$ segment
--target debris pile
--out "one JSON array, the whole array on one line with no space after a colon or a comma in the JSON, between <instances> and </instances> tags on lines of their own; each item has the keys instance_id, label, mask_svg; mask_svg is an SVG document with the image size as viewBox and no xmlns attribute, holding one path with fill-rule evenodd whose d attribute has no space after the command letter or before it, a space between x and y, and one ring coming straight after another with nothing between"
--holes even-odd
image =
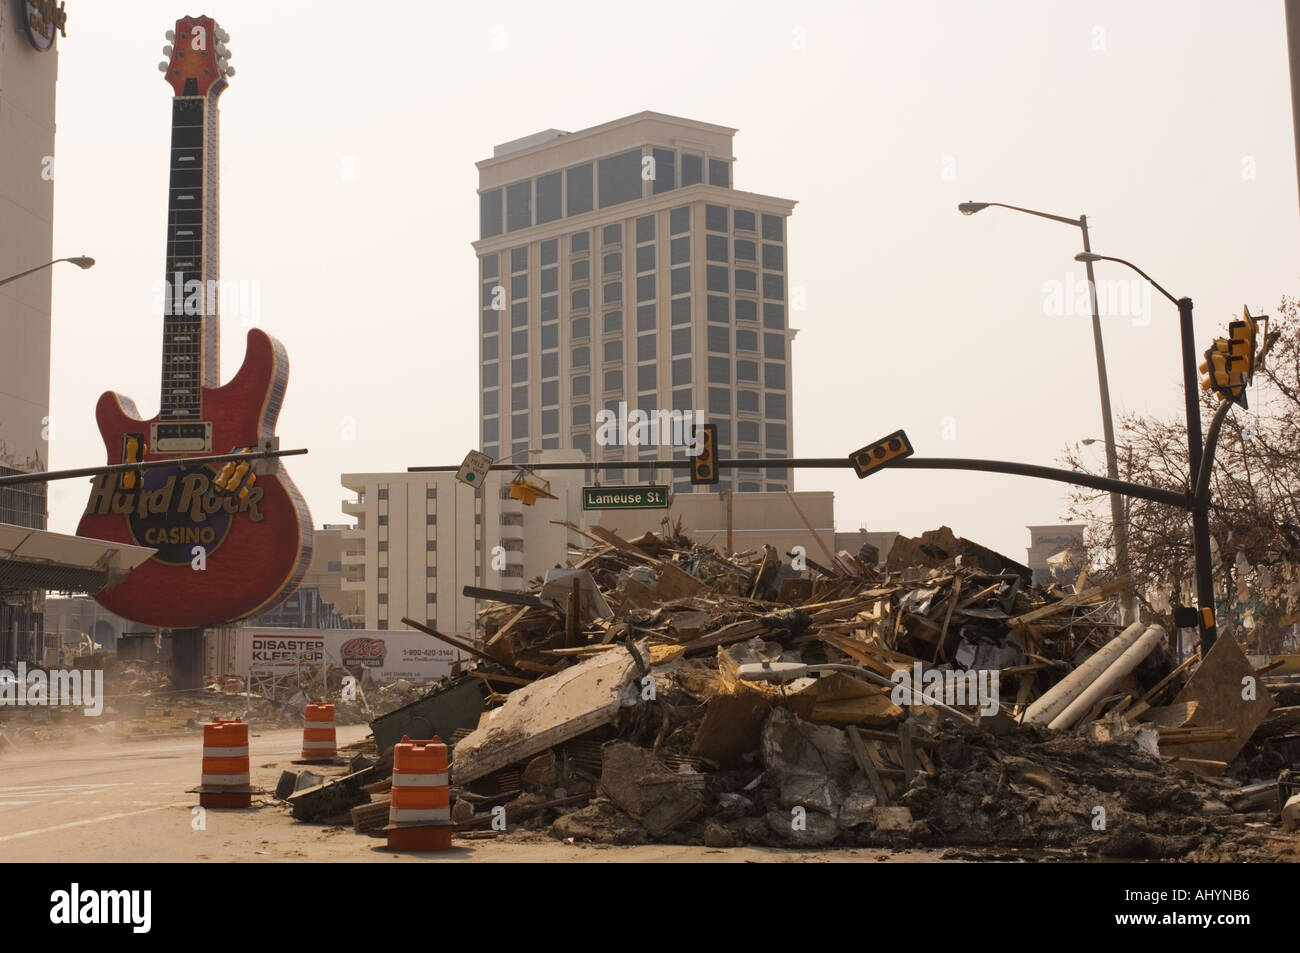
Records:
<instances>
[{"instance_id":1,"label":"debris pile","mask_svg":"<svg viewBox=\"0 0 1300 953\"><path fill-rule=\"evenodd\" d=\"M578 842L629 843L660 841L711 845L938 847L1024 856L1241 859L1271 857L1280 806L1277 771L1300 766L1299 708L1281 707L1233 639L1220 639L1206 658L1174 659L1160 625L1120 625L1115 599L1125 580L1067 590L1033 588L1027 568L942 529L897 542L882 568L841 551L825 567L800 554L786 563L774 549L728 555L688 540L677 529L627 540L606 529L569 527L596 543L581 560L533 581L527 593L476 589L468 594L495 601L481 613L485 636L472 647L424 628L475 655L474 667L371 721L378 756L400 739L439 736L451 747L452 816L462 837L531 830ZM328 801L335 823L346 800L357 831L381 828L383 782L370 781Z\"/></svg>"}]
</instances>

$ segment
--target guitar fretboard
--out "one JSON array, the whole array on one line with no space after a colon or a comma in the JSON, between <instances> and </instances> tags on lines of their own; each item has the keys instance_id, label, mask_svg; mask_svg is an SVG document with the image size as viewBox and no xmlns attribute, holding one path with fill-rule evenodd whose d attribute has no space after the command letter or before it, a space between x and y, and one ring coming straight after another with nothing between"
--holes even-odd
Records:
<instances>
[{"instance_id":1,"label":"guitar fretboard","mask_svg":"<svg viewBox=\"0 0 1300 953\"><path fill-rule=\"evenodd\" d=\"M161 419L198 420L201 416L202 387L219 385L218 310L216 248L217 171L216 166L216 102L202 97L174 98L169 189L162 368Z\"/></svg>"}]
</instances>

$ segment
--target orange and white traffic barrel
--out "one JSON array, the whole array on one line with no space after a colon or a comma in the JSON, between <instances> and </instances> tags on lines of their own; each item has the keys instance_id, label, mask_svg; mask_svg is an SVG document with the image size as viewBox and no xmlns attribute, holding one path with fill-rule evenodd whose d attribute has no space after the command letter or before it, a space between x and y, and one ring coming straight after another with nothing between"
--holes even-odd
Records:
<instances>
[{"instance_id":1,"label":"orange and white traffic barrel","mask_svg":"<svg viewBox=\"0 0 1300 953\"><path fill-rule=\"evenodd\" d=\"M408 850L450 850L452 828L448 781L447 748L436 735L431 741L412 741L405 736L394 746L392 782L387 843L389 849Z\"/></svg>"},{"instance_id":2,"label":"orange and white traffic barrel","mask_svg":"<svg viewBox=\"0 0 1300 953\"><path fill-rule=\"evenodd\" d=\"M307 703L305 711L305 720L302 750L302 760L309 762L333 762L337 756L337 747L335 725L335 707L332 703Z\"/></svg>"},{"instance_id":3,"label":"orange and white traffic barrel","mask_svg":"<svg viewBox=\"0 0 1300 953\"><path fill-rule=\"evenodd\" d=\"M218 719L204 725L204 741L201 782L197 790L200 794L200 806L207 808L246 808L251 806L251 795L254 791L250 784L248 725L238 718L228 720Z\"/></svg>"}]
</instances>

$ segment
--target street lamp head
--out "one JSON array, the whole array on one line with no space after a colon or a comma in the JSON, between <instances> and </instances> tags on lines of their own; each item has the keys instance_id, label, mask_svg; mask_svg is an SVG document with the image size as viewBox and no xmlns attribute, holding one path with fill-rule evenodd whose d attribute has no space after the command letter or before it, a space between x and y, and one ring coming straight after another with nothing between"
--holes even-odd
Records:
<instances>
[{"instance_id":1,"label":"street lamp head","mask_svg":"<svg viewBox=\"0 0 1300 953\"><path fill-rule=\"evenodd\" d=\"M1073 257L1075 261L1088 263L1089 262L1095 262L1103 260L1103 256L1094 253L1086 252L1080 252Z\"/></svg>"},{"instance_id":2,"label":"street lamp head","mask_svg":"<svg viewBox=\"0 0 1300 953\"><path fill-rule=\"evenodd\" d=\"M958 210L965 215L972 215L988 207L988 203L982 203L969 201L958 204Z\"/></svg>"},{"instance_id":3,"label":"street lamp head","mask_svg":"<svg viewBox=\"0 0 1300 953\"><path fill-rule=\"evenodd\" d=\"M96 263L94 258L83 256L69 258L66 260L84 270L88 269Z\"/></svg>"},{"instance_id":4,"label":"street lamp head","mask_svg":"<svg viewBox=\"0 0 1300 953\"><path fill-rule=\"evenodd\" d=\"M1097 438L1085 438L1080 442L1085 446L1090 446L1100 442Z\"/></svg>"}]
</instances>

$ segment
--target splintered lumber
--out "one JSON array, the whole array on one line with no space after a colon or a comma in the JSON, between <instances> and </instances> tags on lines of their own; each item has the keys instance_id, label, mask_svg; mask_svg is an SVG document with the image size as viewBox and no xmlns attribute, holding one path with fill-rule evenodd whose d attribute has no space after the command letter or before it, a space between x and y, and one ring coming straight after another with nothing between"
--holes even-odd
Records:
<instances>
[{"instance_id":1,"label":"splintered lumber","mask_svg":"<svg viewBox=\"0 0 1300 953\"><path fill-rule=\"evenodd\" d=\"M1190 657L1163 678L1159 682L1140 697L1126 716L1130 720L1135 719L1151 707L1150 702L1171 682L1181 673L1200 659L1200 649L1198 648Z\"/></svg>"},{"instance_id":2,"label":"splintered lumber","mask_svg":"<svg viewBox=\"0 0 1300 953\"><path fill-rule=\"evenodd\" d=\"M1129 577L1122 577L1106 584L1080 593L1069 595L1055 603L1031 611L1022 615L1006 620L1008 626L1014 628L1023 628L1030 624L1050 618L1068 609L1096 602L1124 589L1129 583Z\"/></svg>"},{"instance_id":3,"label":"splintered lumber","mask_svg":"<svg viewBox=\"0 0 1300 953\"><path fill-rule=\"evenodd\" d=\"M492 656L454 638L404 616L401 621L405 624L455 647L460 650L479 658L489 661L500 661Z\"/></svg>"},{"instance_id":4,"label":"splintered lumber","mask_svg":"<svg viewBox=\"0 0 1300 953\"><path fill-rule=\"evenodd\" d=\"M867 778L880 806L886 806L889 802L889 797L878 770L868 755L859 730L856 726L850 725L846 729L851 754L858 767Z\"/></svg>"},{"instance_id":5,"label":"splintered lumber","mask_svg":"<svg viewBox=\"0 0 1300 953\"><path fill-rule=\"evenodd\" d=\"M469 673L471 676L479 678L487 682L501 682L518 685L530 685L532 681L524 678L502 674L485 673L481 670L475 669Z\"/></svg>"},{"instance_id":6,"label":"splintered lumber","mask_svg":"<svg viewBox=\"0 0 1300 953\"><path fill-rule=\"evenodd\" d=\"M663 562L657 558L650 555L613 532L600 525L590 526L590 531L587 535L616 548L646 561L655 566L662 566Z\"/></svg>"},{"instance_id":7,"label":"splintered lumber","mask_svg":"<svg viewBox=\"0 0 1300 953\"><path fill-rule=\"evenodd\" d=\"M386 798L371 803L353 807L350 812L351 822L356 833L363 833L385 827L389 821L390 809L390 800Z\"/></svg>"}]
</instances>

